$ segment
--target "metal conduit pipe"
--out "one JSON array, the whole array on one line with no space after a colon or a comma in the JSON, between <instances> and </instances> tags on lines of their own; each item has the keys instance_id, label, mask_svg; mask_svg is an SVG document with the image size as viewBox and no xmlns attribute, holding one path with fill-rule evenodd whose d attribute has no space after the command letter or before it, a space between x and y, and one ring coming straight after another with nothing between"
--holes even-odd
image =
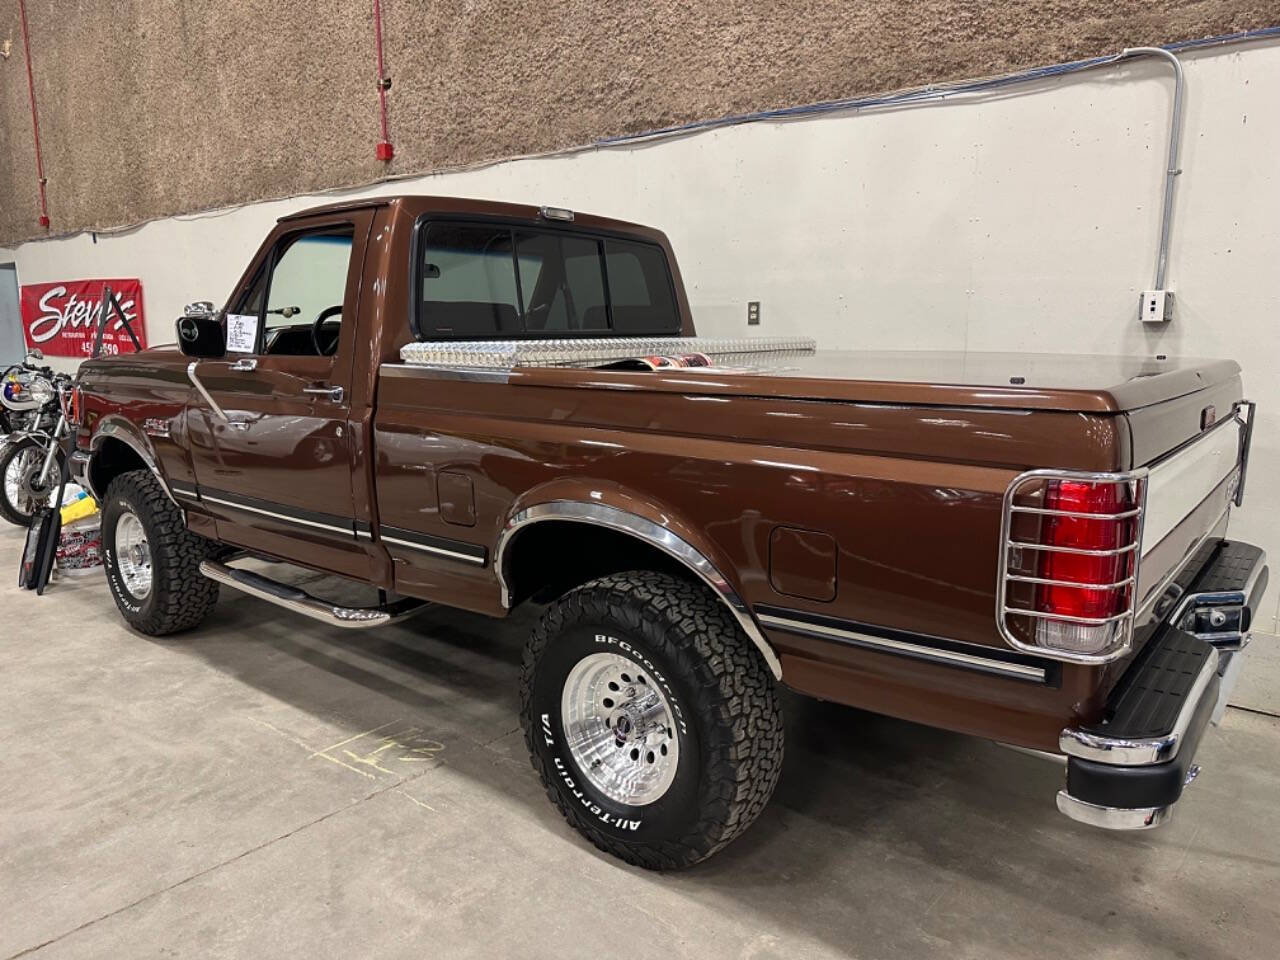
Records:
<instances>
[{"instance_id":1,"label":"metal conduit pipe","mask_svg":"<svg viewBox=\"0 0 1280 960\"><path fill-rule=\"evenodd\" d=\"M48 213L46 187L47 180L44 173L37 106L36 100L27 15L24 0L18 0L27 76L28 80L30 109L33 127L34 147L38 181L39 206L40 210L38 222L41 227L47 228L51 225Z\"/></svg>"},{"instance_id":2,"label":"metal conduit pipe","mask_svg":"<svg viewBox=\"0 0 1280 960\"><path fill-rule=\"evenodd\" d=\"M1115 57L1115 61L1145 57L1162 58L1172 65L1175 78L1174 98L1172 106L1168 156L1163 198L1163 206L1154 290L1164 290L1171 229L1171 223L1175 178L1182 172L1178 165L1178 158L1182 126L1184 75L1183 68L1178 58L1168 50L1157 47L1138 47L1125 49Z\"/></svg>"}]
</instances>

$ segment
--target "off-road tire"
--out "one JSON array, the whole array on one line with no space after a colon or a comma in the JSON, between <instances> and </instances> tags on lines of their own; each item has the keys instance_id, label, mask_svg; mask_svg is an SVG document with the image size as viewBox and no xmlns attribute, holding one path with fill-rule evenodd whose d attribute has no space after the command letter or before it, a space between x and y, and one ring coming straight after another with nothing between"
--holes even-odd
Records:
<instances>
[{"instance_id":1,"label":"off-road tire","mask_svg":"<svg viewBox=\"0 0 1280 960\"><path fill-rule=\"evenodd\" d=\"M766 663L721 602L703 584L662 573L639 571L605 576L569 591L546 609L525 647L521 676L522 723L532 762L551 800L572 826L600 849L636 866L660 870L685 868L711 856L741 834L762 813L777 783L783 758L783 722L776 687ZM583 774L566 742L560 707L565 681L576 662L596 652L619 652L638 663L646 663L680 718L680 745L675 779L666 793L646 806L629 806L610 799Z\"/></svg>"},{"instance_id":2,"label":"off-road tire","mask_svg":"<svg viewBox=\"0 0 1280 960\"><path fill-rule=\"evenodd\" d=\"M34 514L24 513L11 503L3 481L13 460L24 450L33 448L39 450L43 458L44 452L35 441L29 438L20 438L4 445L0 453L0 517L12 524L22 527L29 527ZM65 455L59 450L56 455L56 465L55 476L50 480L51 486L50 492L43 506L52 502L66 469Z\"/></svg>"},{"instance_id":3,"label":"off-road tire","mask_svg":"<svg viewBox=\"0 0 1280 960\"><path fill-rule=\"evenodd\" d=\"M216 543L189 531L179 510L149 470L140 469L121 474L109 483L102 510L102 538L107 579L118 609L130 626L144 634L161 636L193 628L202 622L214 608L218 597L218 584L199 573L199 562L215 554L218 547ZM152 578L150 593L140 602L129 592L122 579L117 560L115 540L118 521L123 511L131 511L139 520L146 533L151 557Z\"/></svg>"}]
</instances>

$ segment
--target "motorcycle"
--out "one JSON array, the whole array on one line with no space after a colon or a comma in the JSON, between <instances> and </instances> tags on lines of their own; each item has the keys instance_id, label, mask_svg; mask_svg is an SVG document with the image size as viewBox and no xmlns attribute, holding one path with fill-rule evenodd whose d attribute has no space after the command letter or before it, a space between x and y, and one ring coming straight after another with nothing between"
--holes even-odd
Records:
<instances>
[{"instance_id":1,"label":"motorcycle","mask_svg":"<svg viewBox=\"0 0 1280 960\"><path fill-rule=\"evenodd\" d=\"M0 403L9 429L0 451L0 517L18 526L28 527L37 510L48 505L66 475L64 441L69 435L72 377L38 364L44 356L33 350L22 363L13 365L0 376Z\"/></svg>"}]
</instances>

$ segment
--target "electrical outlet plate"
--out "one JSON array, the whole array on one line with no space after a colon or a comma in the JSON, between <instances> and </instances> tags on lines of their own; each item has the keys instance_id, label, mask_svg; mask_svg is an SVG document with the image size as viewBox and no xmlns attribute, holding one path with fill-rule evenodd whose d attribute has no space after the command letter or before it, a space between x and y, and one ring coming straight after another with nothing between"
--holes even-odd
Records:
<instances>
[{"instance_id":1,"label":"electrical outlet plate","mask_svg":"<svg viewBox=\"0 0 1280 960\"><path fill-rule=\"evenodd\" d=\"M1148 290L1140 293L1139 310L1139 317L1142 322L1148 324L1160 324L1168 322L1173 318L1174 302L1174 292L1167 290Z\"/></svg>"}]
</instances>

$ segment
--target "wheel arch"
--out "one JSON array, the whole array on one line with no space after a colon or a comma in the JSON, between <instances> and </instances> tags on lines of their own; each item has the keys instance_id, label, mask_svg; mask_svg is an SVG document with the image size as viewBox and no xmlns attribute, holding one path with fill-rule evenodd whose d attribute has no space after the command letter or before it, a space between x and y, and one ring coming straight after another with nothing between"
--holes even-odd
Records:
<instances>
[{"instance_id":1,"label":"wheel arch","mask_svg":"<svg viewBox=\"0 0 1280 960\"><path fill-rule=\"evenodd\" d=\"M117 476L134 469L148 469L155 475L166 495L181 510L182 506L177 502L161 469L150 443L137 427L123 417L112 415L101 420L89 442L90 456L86 474L90 490L100 503L110 482Z\"/></svg>"},{"instance_id":2,"label":"wheel arch","mask_svg":"<svg viewBox=\"0 0 1280 960\"><path fill-rule=\"evenodd\" d=\"M494 553L494 566L500 586L503 606L510 609L518 595L513 579L514 563L522 537L531 530L546 524L580 525L608 531L637 543L665 558L669 567L693 574L710 588L761 654L775 679L782 679L780 661L735 585L709 557L710 550L695 545L686 527L664 512L657 512L665 523L638 510L634 502L620 505L604 502L599 489L591 500L562 498L518 505L509 518L501 534Z\"/></svg>"}]
</instances>

